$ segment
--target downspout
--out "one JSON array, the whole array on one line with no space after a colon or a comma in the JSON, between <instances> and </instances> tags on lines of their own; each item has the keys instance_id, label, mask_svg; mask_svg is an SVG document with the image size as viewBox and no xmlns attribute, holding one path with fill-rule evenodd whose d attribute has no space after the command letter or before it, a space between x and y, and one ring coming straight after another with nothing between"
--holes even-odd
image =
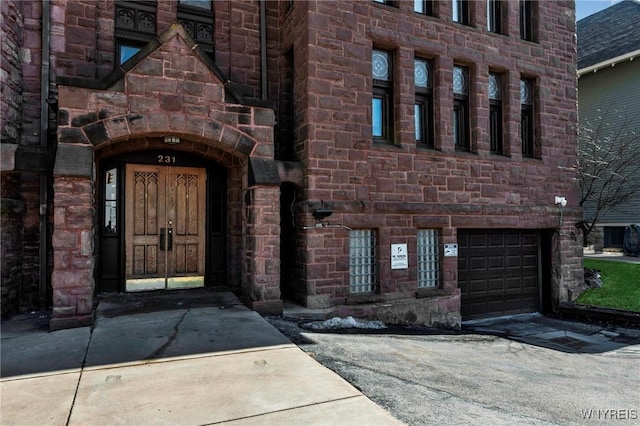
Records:
<instances>
[{"instance_id":1,"label":"downspout","mask_svg":"<svg viewBox=\"0 0 640 426\"><path fill-rule=\"evenodd\" d=\"M267 82L267 63L266 48L267 39L266 30L267 32L266 23L266 0L260 0L260 55L261 77L261 99L266 101L268 99Z\"/></svg>"},{"instance_id":2,"label":"downspout","mask_svg":"<svg viewBox=\"0 0 640 426\"><path fill-rule=\"evenodd\" d=\"M46 150L48 146L49 120L49 106L47 102L49 95L50 55L50 0L42 0L42 23L41 34L42 38L41 69L41 104L40 115L40 146ZM47 306L48 257L47 243L48 245L47 230L47 219L48 187L49 181L47 171L40 173L39 226L39 302L41 310Z\"/></svg>"}]
</instances>

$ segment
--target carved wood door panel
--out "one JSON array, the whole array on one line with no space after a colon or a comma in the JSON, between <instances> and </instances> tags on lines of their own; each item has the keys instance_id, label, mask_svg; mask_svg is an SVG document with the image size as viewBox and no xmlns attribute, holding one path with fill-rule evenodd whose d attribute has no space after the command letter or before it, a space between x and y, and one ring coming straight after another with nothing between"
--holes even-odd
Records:
<instances>
[{"instance_id":1,"label":"carved wood door panel","mask_svg":"<svg viewBox=\"0 0 640 426\"><path fill-rule=\"evenodd\" d=\"M205 251L206 171L200 168L128 164L126 168L125 225L126 291L136 291L160 289L200 287L204 285Z\"/></svg>"}]
</instances>

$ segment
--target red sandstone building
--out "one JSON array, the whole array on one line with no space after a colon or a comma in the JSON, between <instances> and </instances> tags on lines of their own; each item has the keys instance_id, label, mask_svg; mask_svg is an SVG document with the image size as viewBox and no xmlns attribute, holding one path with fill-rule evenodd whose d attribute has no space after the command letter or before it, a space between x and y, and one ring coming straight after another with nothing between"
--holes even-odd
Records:
<instances>
[{"instance_id":1,"label":"red sandstone building","mask_svg":"<svg viewBox=\"0 0 640 426\"><path fill-rule=\"evenodd\" d=\"M260 312L281 313L283 298L311 308L333 308L337 314L355 314L395 322L456 326L464 319L552 309L576 296L582 284L582 238L573 225L581 219L573 173L576 139L576 70L575 19L572 1L185 1L3 0L2 15L2 315L41 307L52 307L51 328L90 324L97 293L217 286L235 289L250 307Z\"/></svg>"}]
</instances>

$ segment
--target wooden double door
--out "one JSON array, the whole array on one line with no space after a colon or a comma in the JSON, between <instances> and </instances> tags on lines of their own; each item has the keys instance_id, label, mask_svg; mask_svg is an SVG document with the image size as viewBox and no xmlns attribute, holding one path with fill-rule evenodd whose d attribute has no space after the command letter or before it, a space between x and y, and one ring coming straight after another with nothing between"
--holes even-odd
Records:
<instances>
[{"instance_id":1,"label":"wooden double door","mask_svg":"<svg viewBox=\"0 0 640 426\"><path fill-rule=\"evenodd\" d=\"M125 175L125 275L126 291L136 291L200 287L204 286L206 234L205 218L206 214L206 172L205 168L157 165L127 164Z\"/></svg>"}]
</instances>

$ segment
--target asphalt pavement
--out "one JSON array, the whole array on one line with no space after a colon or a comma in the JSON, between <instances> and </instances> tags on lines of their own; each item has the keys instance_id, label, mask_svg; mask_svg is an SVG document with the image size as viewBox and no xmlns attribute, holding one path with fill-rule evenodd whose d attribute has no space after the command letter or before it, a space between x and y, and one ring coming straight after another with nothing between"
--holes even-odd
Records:
<instances>
[{"instance_id":1,"label":"asphalt pavement","mask_svg":"<svg viewBox=\"0 0 640 426\"><path fill-rule=\"evenodd\" d=\"M416 327L392 327L385 330L342 330L312 331L302 326L310 319L271 317L267 319L315 359L336 372L397 418L410 425L516 425L640 424L640 330L552 319L537 313L464 323L460 332Z\"/></svg>"}]
</instances>

